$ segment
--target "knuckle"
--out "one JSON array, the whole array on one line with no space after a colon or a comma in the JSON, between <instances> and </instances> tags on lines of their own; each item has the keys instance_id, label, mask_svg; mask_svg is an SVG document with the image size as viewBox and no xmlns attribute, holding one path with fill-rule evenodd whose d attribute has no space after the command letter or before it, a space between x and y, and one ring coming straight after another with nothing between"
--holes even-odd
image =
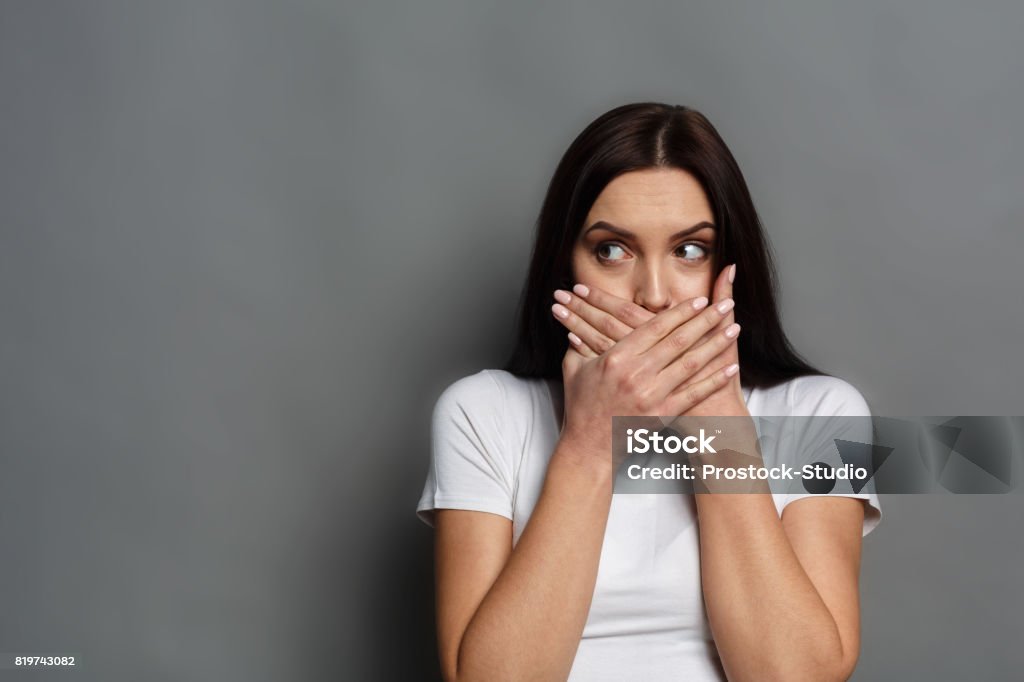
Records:
<instances>
[{"instance_id":1,"label":"knuckle","mask_svg":"<svg viewBox=\"0 0 1024 682\"><path fill-rule=\"evenodd\" d=\"M617 377L616 386L617 390L622 394L627 395L634 395L635 384L633 376L624 374Z\"/></svg>"},{"instance_id":2,"label":"knuckle","mask_svg":"<svg viewBox=\"0 0 1024 682\"><path fill-rule=\"evenodd\" d=\"M614 336L615 331L614 320L609 317L603 317L598 324L598 330L609 337Z\"/></svg>"},{"instance_id":3,"label":"knuckle","mask_svg":"<svg viewBox=\"0 0 1024 682\"><path fill-rule=\"evenodd\" d=\"M689 374L696 372L700 367L698 359L689 354L682 357L681 364L682 368Z\"/></svg>"},{"instance_id":4,"label":"knuckle","mask_svg":"<svg viewBox=\"0 0 1024 682\"><path fill-rule=\"evenodd\" d=\"M643 322L637 310L631 304L621 304L616 311L616 316L634 328Z\"/></svg>"},{"instance_id":5,"label":"knuckle","mask_svg":"<svg viewBox=\"0 0 1024 682\"><path fill-rule=\"evenodd\" d=\"M666 320L660 316L648 321L649 329L656 337L663 337L668 330Z\"/></svg>"},{"instance_id":6,"label":"knuckle","mask_svg":"<svg viewBox=\"0 0 1024 682\"><path fill-rule=\"evenodd\" d=\"M617 372L619 369L622 362L622 357L618 354L613 352L609 352L601 356L604 369L610 372Z\"/></svg>"},{"instance_id":7,"label":"knuckle","mask_svg":"<svg viewBox=\"0 0 1024 682\"><path fill-rule=\"evenodd\" d=\"M687 334L681 332L672 336L670 341L673 348L680 351L684 351L688 350L691 344Z\"/></svg>"}]
</instances>

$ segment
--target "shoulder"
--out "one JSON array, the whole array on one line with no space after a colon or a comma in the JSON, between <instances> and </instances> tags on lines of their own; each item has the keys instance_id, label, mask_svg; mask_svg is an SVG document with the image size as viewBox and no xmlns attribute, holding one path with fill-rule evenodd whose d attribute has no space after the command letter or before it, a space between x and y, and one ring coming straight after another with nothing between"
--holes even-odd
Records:
<instances>
[{"instance_id":1,"label":"shoulder","mask_svg":"<svg viewBox=\"0 0 1024 682\"><path fill-rule=\"evenodd\" d=\"M524 379L502 370L486 369L453 381L442 391L435 404L431 419L432 439L437 466L443 468L454 462L458 467L468 463L478 467L483 458L491 470L500 470L503 480L512 481L515 477L517 453L523 453L523 446L535 425L538 388L542 386L542 380Z\"/></svg>"},{"instance_id":2,"label":"shoulder","mask_svg":"<svg viewBox=\"0 0 1024 682\"><path fill-rule=\"evenodd\" d=\"M510 416L517 414L523 406L529 404L531 392L535 388L531 380L522 378L500 369L483 369L473 374L459 378L448 385L441 393L435 405L435 417L456 411L477 415Z\"/></svg>"},{"instance_id":3,"label":"shoulder","mask_svg":"<svg viewBox=\"0 0 1024 682\"><path fill-rule=\"evenodd\" d=\"M762 391L766 398L785 414L809 416L871 416L870 408L865 398L853 384L839 377L817 374L797 377Z\"/></svg>"},{"instance_id":4,"label":"shoulder","mask_svg":"<svg viewBox=\"0 0 1024 682\"><path fill-rule=\"evenodd\" d=\"M840 467L846 460L837 448L837 436L844 440L870 444L872 438L871 411L866 399L852 383L839 377L824 375L804 375L766 390L776 391L779 399L786 402L791 416L836 417L841 419L795 420L796 440L787 457L797 457L798 462L824 461ZM808 492L801 486L783 493L773 494L779 513L791 502L808 497L831 496L852 497L866 500L861 536L866 535L878 525L881 519L880 503L872 479L856 492L834 492L824 495ZM864 417L867 419L843 419L843 417ZM811 508L804 507L804 512L812 512Z\"/></svg>"},{"instance_id":5,"label":"shoulder","mask_svg":"<svg viewBox=\"0 0 1024 682\"><path fill-rule=\"evenodd\" d=\"M473 374L459 378L447 385L441 393L437 402L439 406L452 406L461 402L480 404L500 403L502 395L500 386L490 374L491 370L485 369Z\"/></svg>"}]
</instances>

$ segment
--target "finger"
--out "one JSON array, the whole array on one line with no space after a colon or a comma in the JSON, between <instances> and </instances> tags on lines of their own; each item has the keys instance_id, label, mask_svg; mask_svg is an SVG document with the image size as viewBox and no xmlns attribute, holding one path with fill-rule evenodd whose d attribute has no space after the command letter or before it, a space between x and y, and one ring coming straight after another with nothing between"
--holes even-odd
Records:
<instances>
[{"instance_id":1,"label":"finger","mask_svg":"<svg viewBox=\"0 0 1024 682\"><path fill-rule=\"evenodd\" d=\"M738 360L738 349L735 344L726 345L727 352L717 352L710 361L686 381L695 383L712 376ZM717 277L712 287L713 305L725 300L732 294L732 282L729 281L735 264L725 266ZM710 330L691 346L691 351L717 339L721 339L721 335L735 323L735 306L729 312L722 317L722 321Z\"/></svg>"},{"instance_id":2,"label":"finger","mask_svg":"<svg viewBox=\"0 0 1024 682\"><path fill-rule=\"evenodd\" d=\"M732 297L734 280L737 264L734 263L725 267L716 278L712 290L712 306L727 298ZM708 342L727 329L731 325L735 323L735 307L712 329L703 336L694 346L700 346ZM698 378L704 378L712 372L717 371L718 367L707 367L698 374ZM718 363L724 368L725 364Z\"/></svg>"},{"instance_id":3,"label":"finger","mask_svg":"<svg viewBox=\"0 0 1024 682\"><path fill-rule=\"evenodd\" d=\"M725 299L716 305L710 306L694 318L683 323L669 333L659 341L646 353L654 369L659 372L696 345L699 340L709 331L715 328L731 311L735 301L731 299Z\"/></svg>"},{"instance_id":4,"label":"finger","mask_svg":"<svg viewBox=\"0 0 1024 682\"><path fill-rule=\"evenodd\" d=\"M716 332L710 340L703 344L689 350L666 367L659 375L659 381L664 382L665 392L670 393L693 379L715 359L719 357L735 343L741 329L739 324L733 322L726 330Z\"/></svg>"},{"instance_id":5,"label":"finger","mask_svg":"<svg viewBox=\"0 0 1024 682\"><path fill-rule=\"evenodd\" d=\"M568 337L570 342L577 352L585 357L590 358L596 357L600 354L597 353L583 342L574 332L568 332Z\"/></svg>"},{"instance_id":6,"label":"finger","mask_svg":"<svg viewBox=\"0 0 1024 682\"><path fill-rule=\"evenodd\" d=\"M708 297L702 296L693 299L687 300L657 314L652 318L642 324L616 344L616 350L626 356L634 356L647 352L677 328L693 319L699 319L704 316L700 313L708 304ZM682 347L676 355L687 349ZM656 368L660 370L668 361ZM702 323L699 327L705 327Z\"/></svg>"},{"instance_id":7,"label":"finger","mask_svg":"<svg viewBox=\"0 0 1024 682\"><path fill-rule=\"evenodd\" d=\"M683 415L694 406L701 402L714 393L726 386L739 369L738 362L733 364L696 383L684 386L668 396L664 404L669 414Z\"/></svg>"},{"instance_id":8,"label":"finger","mask_svg":"<svg viewBox=\"0 0 1024 682\"><path fill-rule=\"evenodd\" d=\"M593 308L587 312L576 310L571 304L569 307L590 321L593 326L610 338L619 340L645 322L654 317L655 313L629 300L618 297L602 289L579 283L573 287L573 291L579 299L583 299L581 307L584 309ZM598 320L598 316L606 316L610 321L604 322L606 329Z\"/></svg>"},{"instance_id":9,"label":"finger","mask_svg":"<svg viewBox=\"0 0 1024 682\"><path fill-rule=\"evenodd\" d=\"M735 323L735 309L731 309L718 324L707 332L695 343L693 347L698 347L712 340L719 334L725 331L730 325Z\"/></svg>"},{"instance_id":10,"label":"finger","mask_svg":"<svg viewBox=\"0 0 1024 682\"><path fill-rule=\"evenodd\" d=\"M560 303L555 303L552 307L552 312L556 319L569 331L574 333L595 353L600 354L612 348L616 343L596 330L581 317Z\"/></svg>"},{"instance_id":11,"label":"finger","mask_svg":"<svg viewBox=\"0 0 1024 682\"><path fill-rule=\"evenodd\" d=\"M733 281L731 281L731 277L735 272L737 266L735 263L724 267L716 279L712 295L712 305L729 298L733 298ZM714 331L723 330L735 321L734 312L724 318Z\"/></svg>"},{"instance_id":12,"label":"finger","mask_svg":"<svg viewBox=\"0 0 1024 682\"><path fill-rule=\"evenodd\" d=\"M702 380L733 363L739 361L737 344L734 343L727 346L724 351L717 354L709 361L695 374L687 379L686 382L695 383ZM725 331L716 329L712 336L717 336Z\"/></svg>"},{"instance_id":13,"label":"finger","mask_svg":"<svg viewBox=\"0 0 1024 682\"><path fill-rule=\"evenodd\" d=\"M598 333L614 342L622 338L632 331L633 327L627 325L609 313L596 307L580 296L571 294L564 290L559 289L554 292L555 299L575 314L585 323Z\"/></svg>"},{"instance_id":14,"label":"finger","mask_svg":"<svg viewBox=\"0 0 1024 682\"><path fill-rule=\"evenodd\" d=\"M723 299L728 298L733 296L733 285L732 278L736 268L736 264L734 263L725 267L718 277L716 282L715 291L715 297Z\"/></svg>"}]
</instances>

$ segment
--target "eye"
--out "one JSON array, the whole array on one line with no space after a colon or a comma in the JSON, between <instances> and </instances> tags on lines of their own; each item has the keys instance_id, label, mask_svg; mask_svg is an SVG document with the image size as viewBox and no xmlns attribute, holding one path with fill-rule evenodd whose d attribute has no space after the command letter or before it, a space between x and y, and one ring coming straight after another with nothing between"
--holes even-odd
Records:
<instances>
[{"instance_id":1,"label":"eye","mask_svg":"<svg viewBox=\"0 0 1024 682\"><path fill-rule=\"evenodd\" d=\"M684 260L693 261L698 261L708 256L708 250L703 245L696 243L685 243L676 251L682 251L688 248L688 247L696 251L689 252L694 255L691 257L683 256Z\"/></svg>"},{"instance_id":2,"label":"eye","mask_svg":"<svg viewBox=\"0 0 1024 682\"><path fill-rule=\"evenodd\" d=\"M613 242L603 242L594 249L594 252L600 260L604 260L615 261L623 259L621 255L625 254L625 250L619 245ZM617 251L620 255L620 256L615 256Z\"/></svg>"}]
</instances>

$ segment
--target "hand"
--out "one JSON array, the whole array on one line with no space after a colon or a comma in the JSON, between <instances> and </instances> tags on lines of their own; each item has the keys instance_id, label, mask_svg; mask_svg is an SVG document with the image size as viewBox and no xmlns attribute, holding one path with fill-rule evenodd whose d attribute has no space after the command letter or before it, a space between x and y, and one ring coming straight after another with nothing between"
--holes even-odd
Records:
<instances>
[{"instance_id":1,"label":"hand","mask_svg":"<svg viewBox=\"0 0 1024 682\"><path fill-rule=\"evenodd\" d=\"M565 393L565 425L561 436L583 447L573 448L585 457L601 457L612 452L611 416L647 416L684 414L726 385L739 369L737 364L713 372L702 380L695 380L694 375L736 342L734 336L714 332L704 344L696 343L718 326L731 310L732 299L725 299L717 306L708 307L706 296L686 301L655 315L624 336L603 354L586 357L573 344L568 348L562 364Z\"/></svg>"},{"instance_id":2,"label":"hand","mask_svg":"<svg viewBox=\"0 0 1024 682\"><path fill-rule=\"evenodd\" d=\"M577 284L574 288L575 295L559 290L554 295L561 304L553 307L556 319L570 330L569 340L581 356L593 358L607 351L633 330L656 315L652 312L630 301L615 296L598 288ZM748 414L742 392L740 377L738 372L727 385L707 398L689 411L688 415L717 415ZM715 358L690 379L691 383L700 381L739 361L736 344L731 344L724 353ZM728 279L733 266L725 268L719 275L713 288L714 305L732 296L734 284ZM719 324L700 339L699 344L707 343L711 338L734 325L734 311L730 311ZM567 317L559 316L559 308Z\"/></svg>"}]
</instances>

